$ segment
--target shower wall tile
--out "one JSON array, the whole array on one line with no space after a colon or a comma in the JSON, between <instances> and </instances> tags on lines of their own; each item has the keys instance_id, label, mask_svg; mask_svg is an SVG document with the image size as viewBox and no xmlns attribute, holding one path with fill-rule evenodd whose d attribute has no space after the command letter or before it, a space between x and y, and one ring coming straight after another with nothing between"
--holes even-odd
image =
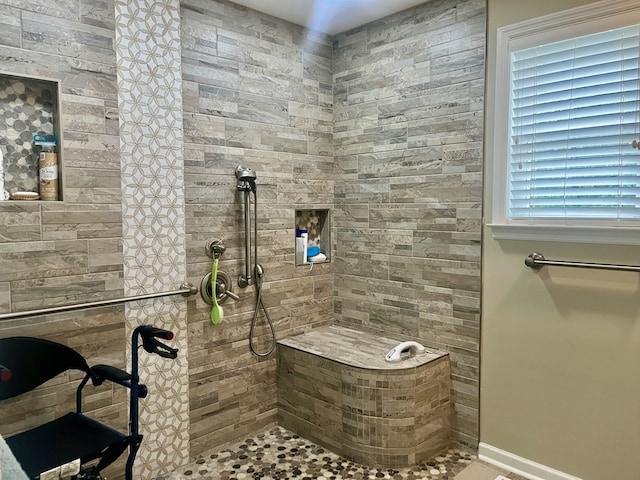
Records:
<instances>
[{"instance_id":1,"label":"shower wall tile","mask_svg":"<svg viewBox=\"0 0 640 480\"><path fill-rule=\"evenodd\" d=\"M10 304L11 300L10 295L10 284L7 282L0 282L0 308L4 311L8 311L10 308Z\"/></svg>"},{"instance_id":2,"label":"shower wall tile","mask_svg":"<svg viewBox=\"0 0 640 480\"><path fill-rule=\"evenodd\" d=\"M6 275L12 294L12 311L28 305L65 304L91 300L97 295L108 298L121 296L123 287L121 274L106 281L94 278L96 271L91 267L102 252L90 252L86 243L89 238L101 238L119 241L121 234L121 215L119 185L118 131L108 127L107 106L116 105L115 58L112 45L114 32L107 23L103 26L87 25L79 16L79 2L27 1L0 3L4 18L11 13L13 24L19 26L20 41L3 49L0 59L0 70L13 74L49 78L60 82L62 93L62 145L61 160L66 167L63 177L64 202L0 203L0 245L19 244L22 251L3 254ZM36 281L41 278L45 280L38 286L39 298L28 300L28 280ZM101 259L101 269L122 272L121 261ZM67 296L56 293L57 283L80 286ZM81 249L69 250L69 243L63 241L85 239L76 243ZM72 32L73 42L65 44L63 39L65 32ZM100 56L88 54L98 44L103 50ZM55 46L44 39L46 35L55 36ZM105 2L102 9L112 11L113 3ZM45 248L39 241L50 241ZM63 49L74 43L74 49ZM67 178L70 189L65 190ZM42 27L39 33L36 24ZM88 52L80 55L76 51Z\"/></svg>"},{"instance_id":3,"label":"shower wall tile","mask_svg":"<svg viewBox=\"0 0 640 480\"><path fill-rule=\"evenodd\" d=\"M36 13L25 11L22 15L22 47L44 53L58 54L85 60L89 60L101 63L106 63L112 61L113 55L113 30L85 24L79 22L70 24L67 18L58 18L50 15L48 11Z\"/></svg>"},{"instance_id":4,"label":"shower wall tile","mask_svg":"<svg viewBox=\"0 0 640 480\"><path fill-rule=\"evenodd\" d=\"M335 301L336 323L402 338L413 337L429 346L450 353L452 382L452 441L476 449L478 438L478 379L480 266L485 18L485 4L479 0L434 0L334 37L333 68L334 89L335 201Z\"/></svg>"},{"instance_id":5,"label":"shower wall tile","mask_svg":"<svg viewBox=\"0 0 640 480\"><path fill-rule=\"evenodd\" d=\"M3 264L3 312L26 310L123 296L122 258L117 252L122 230L119 191L114 190L115 180L119 183L118 132L108 128L105 106L116 104L115 57L112 46L114 31L108 23L89 25L79 15L80 1L0 1L0 18L3 34L0 70L11 74L49 78L61 82L63 112L69 112L69 117L63 117L63 162L70 167L68 180L78 189L78 194L70 193L63 202L0 202L0 260ZM122 311L109 309L98 314L65 314L52 317L1 322L0 333L2 337L14 334L52 336L62 341L73 338L82 329L87 338L105 333L107 342L115 331L124 338ZM117 400L94 402L91 407L109 411L108 417L117 425L126 426L126 400L119 396ZM109 348L122 353L113 357L119 366L124 366L124 348L121 340ZM26 428L24 423L14 424L10 421L2 425L9 430ZM68 382L55 387L58 396L70 388ZM101 2L103 12L113 11L113 2ZM45 396L48 400L42 405L55 405L54 396ZM91 246L93 238L103 242L98 249ZM91 348L83 350L93 361L94 352ZM72 41L65 43L65 32L71 32Z\"/></svg>"},{"instance_id":6,"label":"shower wall tile","mask_svg":"<svg viewBox=\"0 0 640 480\"><path fill-rule=\"evenodd\" d=\"M122 243L122 214L120 184L120 159L114 38L114 5L112 0L0 0L0 71L13 75L45 78L60 81L62 142L60 157L63 167L63 202L0 202L0 259L3 275L0 291L1 312L6 313L123 297L124 290ZM42 337L70 345L87 357L90 364L105 363L125 368L125 337L124 307L111 307L0 321L0 337L19 335ZM7 435L39 424L74 407L74 394L79 378L66 376L19 398L0 404L0 433ZM126 432L128 421L127 393L123 387L104 386L99 388L87 387L86 413ZM124 469L120 461L104 473L110 478L119 479Z\"/></svg>"},{"instance_id":7,"label":"shower wall tile","mask_svg":"<svg viewBox=\"0 0 640 480\"><path fill-rule=\"evenodd\" d=\"M0 44L13 47L20 47L21 39L21 21L20 17L21 13L20 9L5 5L0 5L0 28L4 33L0 39Z\"/></svg>"},{"instance_id":8,"label":"shower wall tile","mask_svg":"<svg viewBox=\"0 0 640 480\"><path fill-rule=\"evenodd\" d=\"M93 238L122 238L121 206L110 204L103 205L77 204L64 202L66 204L48 204L42 206L41 216L43 223L43 240L50 240L78 238L88 239Z\"/></svg>"},{"instance_id":9,"label":"shower wall tile","mask_svg":"<svg viewBox=\"0 0 640 480\"><path fill-rule=\"evenodd\" d=\"M29 12L47 14L53 17L66 19L72 22L77 22L80 8L80 0L62 0L58 1L38 0L6 0L2 2L12 6L16 6L25 12Z\"/></svg>"},{"instance_id":10,"label":"shower wall tile","mask_svg":"<svg viewBox=\"0 0 640 480\"><path fill-rule=\"evenodd\" d=\"M79 13L81 23L106 28L111 30L115 30L115 12L110 1L104 0L83 0L80 2Z\"/></svg>"},{"instance_id":11,"label":"shower wall tile","mask_svg":"<svg viewBox=\"0 0 640 480\"><path fill-rule=\"evenodd\" d=\"M277 422L277 391L274 356L260 360L249 352L248 339L255 301L255 287L239 289L236 278L243 270L244 236L242 200L237 191L234 170L241 163L257 173L258 222L258 255L265 272L263 299L279 339L333 323L333 264L315 265L313 269L294 266L295 210L333 207L333 139L332 50L330 38L226 1L189 0L181 2L182 80L185 134L186 253L189 281L199 285L204 275L211 270L211 261L203 249L210 238L222 238L227 248L220 261L219 269L229 274L240 301L229 300L223 305L224 319L218 326L210 323L210 308L199 297L188 302L189 324L190 456L197 456ZM271 343L263 314L257 320L255 347L264 352Z\"/></svg>"},{"instance_id":12,"label":"shower wall tile","mask_svg":"<svg viewBox=\"0 0 640 480\"><path fill-rule=\"evenodd\" d=\"M41 239L41 214L40 207L36 204L27 203L27 204L14 203L10 205L0 204L0 240L4 243L11 243L16 242L23 243L31 241L36 241Z\"/></svg>"}]
</instances>

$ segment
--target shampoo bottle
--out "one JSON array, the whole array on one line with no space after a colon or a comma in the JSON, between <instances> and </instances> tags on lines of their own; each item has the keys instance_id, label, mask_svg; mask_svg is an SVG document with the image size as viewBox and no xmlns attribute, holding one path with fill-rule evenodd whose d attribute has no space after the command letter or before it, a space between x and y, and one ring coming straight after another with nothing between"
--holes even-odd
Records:
<instances>
[{"instance_id":1,"label":"shampoo bottle","mask_svg":"<svg viewBox=\"0 0 640 480\"><path fill-rule=\"evenodd\" d=\"M303 244L303 263L305 264L309 263L307 261L308 238L308 234L306 230L302 232Z\"/></svg>"},{"instance_id":2,"label":"shampoo bottle","mask_svg":"<svg viewBox=\"0 0 640 480\"><path fill-rule=\"evenodd\" d=\"M58 160L55 151L57 140L55 136L50 134L36 134L34 137L34 144L41 146L41 151L39 157L40 195L40 200L51 201L58 200Z\"/></svg>"},{"instance_id":3,"label":"shampoo bottle","mask_svg":"<svg viewBox=\"0 0 640 480\"><path fill-rule=\"evenodd\" d=\"M308 234L307 230L302 229L298 231L300 242L299 243L297 238L296 243L296 247L300 246L300 250L296 249L296 255L299 250L301 256L299 263L297 260L296 263L298 265L307 263L307 258L308 238Z\"/></svg>"}]
</instances>

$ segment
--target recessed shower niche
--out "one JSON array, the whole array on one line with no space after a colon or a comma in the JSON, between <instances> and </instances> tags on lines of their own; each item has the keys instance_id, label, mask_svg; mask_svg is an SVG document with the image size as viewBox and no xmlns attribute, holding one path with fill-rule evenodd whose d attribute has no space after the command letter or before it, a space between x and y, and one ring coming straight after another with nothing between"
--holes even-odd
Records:
<instances>
[{"instance_id":1,"label":"recessed shower niche","mask_svg":"<svg viewBox=\"0 0 640 480\"><path fill-rule=\"evenodd\" d=\"M57 81L6 74L0 74L0 150L3 160L0 170L0 179L4 184L2 193L7 192L15 200L35 200L39 199L54 200L61 200L60 179L60 102L59 85ZM34 141L35 134L51 136L55 136L56 141L55 145L38 146ZM47 153L46 158L39 158L42 151ZM55 184L51 178L55 175Z\"/></svg>"},{"instance_id":2,"label":"recessed shower niche","mask_svg":"<svg viewBox=\"0 0 640 480\"><path fill-rule=\"evenodd\" d=\"M307 265L317 263L325 263L330 262L331 252L331 243L330 210L326 209L310 209L306 210L296 210L295 217L295 230L296 234L295 243L295 265Z\"/></svg>"}]
</instances>

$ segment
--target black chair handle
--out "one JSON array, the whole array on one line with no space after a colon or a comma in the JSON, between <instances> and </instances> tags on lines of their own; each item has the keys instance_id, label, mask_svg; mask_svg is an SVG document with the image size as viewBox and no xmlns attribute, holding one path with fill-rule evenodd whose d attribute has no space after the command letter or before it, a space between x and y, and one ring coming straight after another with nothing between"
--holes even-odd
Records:
<instances>
[{"instance_id":1,"label":"black chair handle","mask_svg":"<svg viewBox=\"0 0 640 480\"><path fill-rule=\"evenodd\" d=\"M172 340L174 336L173 332L149 325L145 325L135 328L139 333L143 343L143 348L148 352L157 354L164 358L174 359L177 358L178 349L172 348L159 341L158 338L166 340Z\"/></svg>"},{"instance_id":2,"label":"black chair handle","mask_svg":"<svg viewBox=\"0 0 640 480\"><path fill-rule=\"evenodd\" d=\"M130 374L118 368L108 365L100 364L92 367L92 370L96 377L99 385L105 380L108 380L121 385L129 387L132 378Z\"/></svg>"},{"instance_id":3,"label":"black chair handle","mask_svg":"<svg viewBox=\"0 0 640 480\"><path fill-rule=\"evenodd\" d=\"M0 364L0 382L4 381L8 381L10 380L12 376L12 371Z\"/></svg>"}]
</instances>

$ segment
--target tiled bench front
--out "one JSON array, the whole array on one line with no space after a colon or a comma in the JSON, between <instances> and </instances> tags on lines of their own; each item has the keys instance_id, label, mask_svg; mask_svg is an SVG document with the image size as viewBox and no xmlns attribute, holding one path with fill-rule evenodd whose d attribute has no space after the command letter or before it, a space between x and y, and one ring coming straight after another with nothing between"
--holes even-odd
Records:
<instances>
[{"instance_id":1,"label":"tiled bench front","mask_svg":"<svg viewBox=\"0 0 640 480\"><path fill-rule=\"evenodd\" d=\"M412 465L446 450L449 446L450 410L450 368L448 354L425 353L406 358L396 364L384 361L385 354L400 342L395 340L337 326L333 326L278 341L278 416L280 425L328 448L354 461L372 466L394 468Z\"/></svg>"}]
</instances>

